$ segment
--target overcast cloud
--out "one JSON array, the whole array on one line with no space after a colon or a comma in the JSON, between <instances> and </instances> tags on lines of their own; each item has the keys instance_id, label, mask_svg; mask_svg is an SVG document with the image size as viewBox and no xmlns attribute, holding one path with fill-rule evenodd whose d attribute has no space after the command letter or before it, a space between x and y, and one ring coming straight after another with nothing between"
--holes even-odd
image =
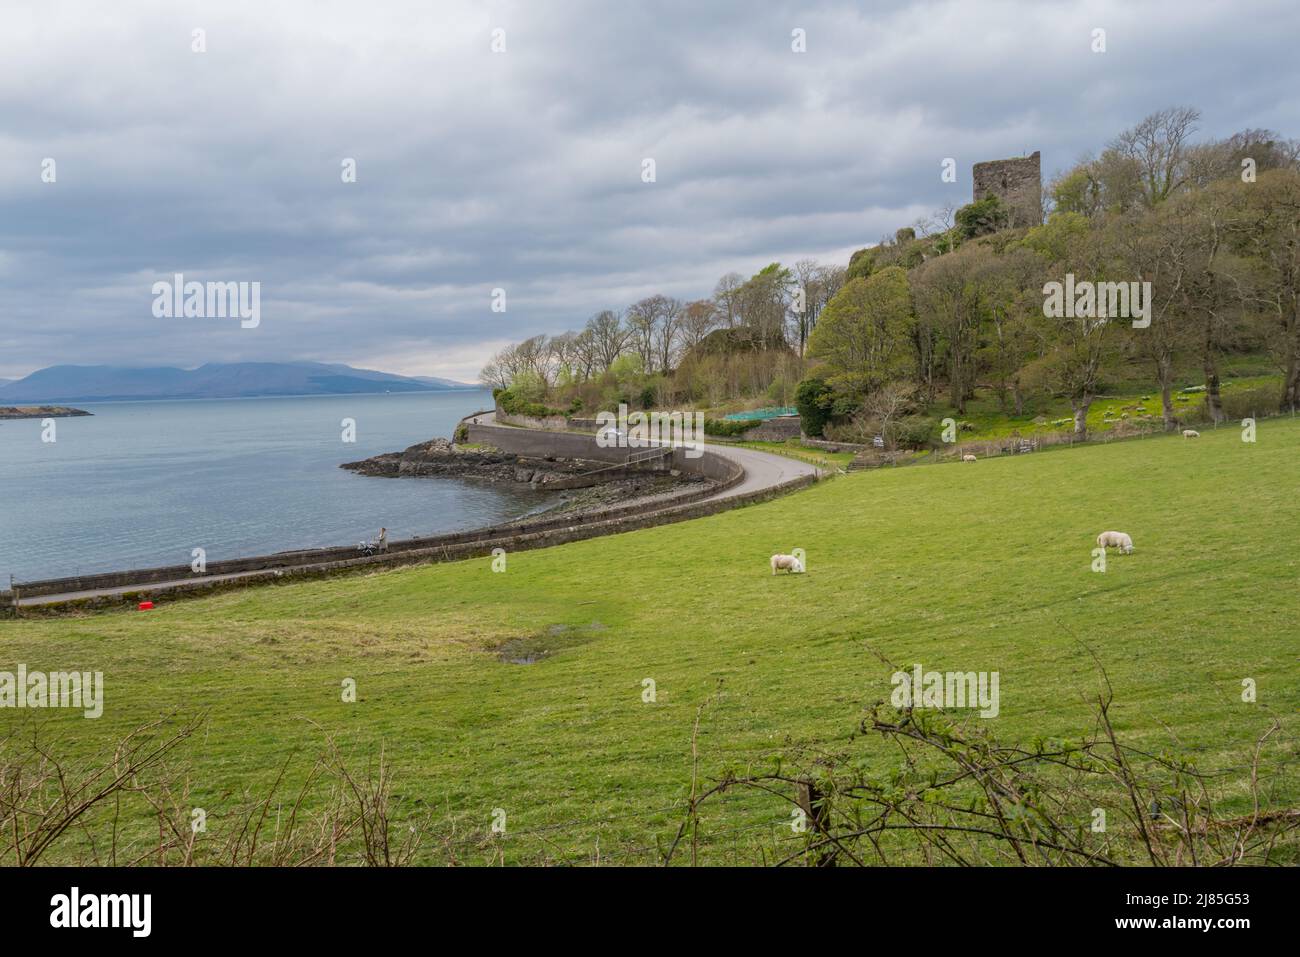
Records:
<instances>
[{"instance_id":1,"label":"overcast cloud","mask_svg":"<svg viewBox=\"0 0 1300 957\"><path fill-rule=\"evenodd\" d=\"M292 2L86 2L4 0L0 31L0 378L63 362L195 366L210 361L309 359L472 380L488 355L509 340L578 327L593 313L657 291L689 299L709 294L719 275L812 256L834 262L944 204L969 202L971 163L1041 150L1046 177L1155 109L1183 103L1202 110L1201 137L1261 126L1299 136L1296 0L1258 0L1247 5L1210 2L677 2ZM179 272L198 280L262 282L262 324L243 330L237 320L153 318L151 284ZM942 158L957 159L958 183L940 182ZM507 312L490 311L492 287L507 290ZM355 157L359 181L342 183L341 162ZM1093 28L1106 29L1107 53L1090 51ZM57 183L41 182L42 159L57 161ZM806 30L807 53L791 52L793 29ZM644 157L656 160L657 182L641 182ZM193 29L205 29L207 53L191 52ZM492 29L505 30L506 53L491 52Z\"/></svg>"}]
</instances>

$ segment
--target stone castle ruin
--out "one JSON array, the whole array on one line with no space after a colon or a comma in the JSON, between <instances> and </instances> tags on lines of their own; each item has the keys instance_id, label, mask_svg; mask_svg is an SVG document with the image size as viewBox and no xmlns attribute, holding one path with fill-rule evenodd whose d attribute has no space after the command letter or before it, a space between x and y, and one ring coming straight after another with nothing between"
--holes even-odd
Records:
<instances>
[{"instance_id":1,"label":"stone castle ruin","mask_svg":"<svg viewBox=\"0 0 1300 957\"><path fill-rule=\"evenodd\" d=\"M1011 227L1040 225L1042 221L1042 196L1040 152L1036 151L1029 156L975 163L973 167L973 200L978 201L992 195L998 197L1009 210Z\"/></svg>"}]
</instances>

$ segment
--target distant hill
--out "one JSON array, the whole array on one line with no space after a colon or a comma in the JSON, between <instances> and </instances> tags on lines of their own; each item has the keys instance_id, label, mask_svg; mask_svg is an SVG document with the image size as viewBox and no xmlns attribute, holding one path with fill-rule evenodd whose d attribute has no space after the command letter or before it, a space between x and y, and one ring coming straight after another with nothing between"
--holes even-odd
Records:
<instances>
[{"instance_id":1,"label":"distant hill","mask_svg":"<svg viewBox=\"0 0 1300 957\"><path fill-rule=\"evenodd\" d=\"M477 389L484 387L480 384L469 384L443 378L422 376L411 377L416 381L428 384L437 388L456 389Z\"/></svg>"},{"instance_id":2,"label":"distant hill","mask_svg":"<svg viewBox=\"0 0 1300 957\"><path fill-rule=\"evenodd\" d=\"M431 377L415 378L350 367L342 364L249 362L207 365L191 370L167 367L54 366L38 371L22 379L0 384L0 404L193 398L231 398L269 396L350 394L392 392L427 392L478 387Z\"/></svg>"}]
</instances>

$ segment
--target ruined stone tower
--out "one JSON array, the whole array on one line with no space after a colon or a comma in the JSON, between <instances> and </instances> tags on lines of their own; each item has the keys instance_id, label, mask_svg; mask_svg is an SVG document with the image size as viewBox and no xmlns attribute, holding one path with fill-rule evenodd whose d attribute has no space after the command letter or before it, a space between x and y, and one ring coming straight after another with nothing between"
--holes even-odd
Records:
<instances>
[{"instance_id":1,"label":"ruined stone tower","mask_svg":"<svg viewBox=\"0 0 1300 957\"><path fill-rule=\"evenodd\" d=\"M977 201L992 195L998 196L1010 211L1010 227L1039 225L1042 221L1040 152L1036 151L1029 156L976 163L973 167L973 199Z\"/></svg>"}]
</instances>

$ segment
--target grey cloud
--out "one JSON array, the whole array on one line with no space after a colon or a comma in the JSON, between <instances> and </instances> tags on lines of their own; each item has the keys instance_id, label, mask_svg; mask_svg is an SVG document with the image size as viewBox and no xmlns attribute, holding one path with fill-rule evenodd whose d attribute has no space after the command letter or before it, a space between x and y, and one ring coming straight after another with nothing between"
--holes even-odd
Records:
<instances>
[{"instance_id":1,"label":"grey cloud","mask_svg":"<svg viewBox=\"0 0 1300 957\"><path fill-rule=\"evenodd\" d=\"M705 295L721 273L809 255L841 257L944 204L968 201L971 162L1041 149L1047 171L1061 168L1151 110L1176 102L1200 107L1206 136L1258 125L1300 134L1291 46L1299 17L1293 4L1270 0L1242 9L1209 2L1015 2L609 3L177 3L153 1L67 13L42 2L7 3L0 19L0 377L59 362L193 365L213 360L305 358L378 365L404 372L468 377L502 341L578 326L591 312L658 290L682 296ZM156 320L150 313L150 284L179 270L191 278L263 282L263 325L255 331L214 320ZM492 287L506 287L510 311L500 316L487 309ZM959 161L959 183L940 183L939 162L950 155ZM39 183L39 163L47 155L58 160L58 184ZM357 159L359 183L340 183L342 158ZM491 54L489 30L504 27L509 52ZM206 28L208 53L190 53L190 30ZM1108 32L1107 54L1089 52L1090 30ZM808 54L789 51L794 27L807 30ZM640 161L656 159L658 182L640 182Z\"/></svg>"}]
</instances>

